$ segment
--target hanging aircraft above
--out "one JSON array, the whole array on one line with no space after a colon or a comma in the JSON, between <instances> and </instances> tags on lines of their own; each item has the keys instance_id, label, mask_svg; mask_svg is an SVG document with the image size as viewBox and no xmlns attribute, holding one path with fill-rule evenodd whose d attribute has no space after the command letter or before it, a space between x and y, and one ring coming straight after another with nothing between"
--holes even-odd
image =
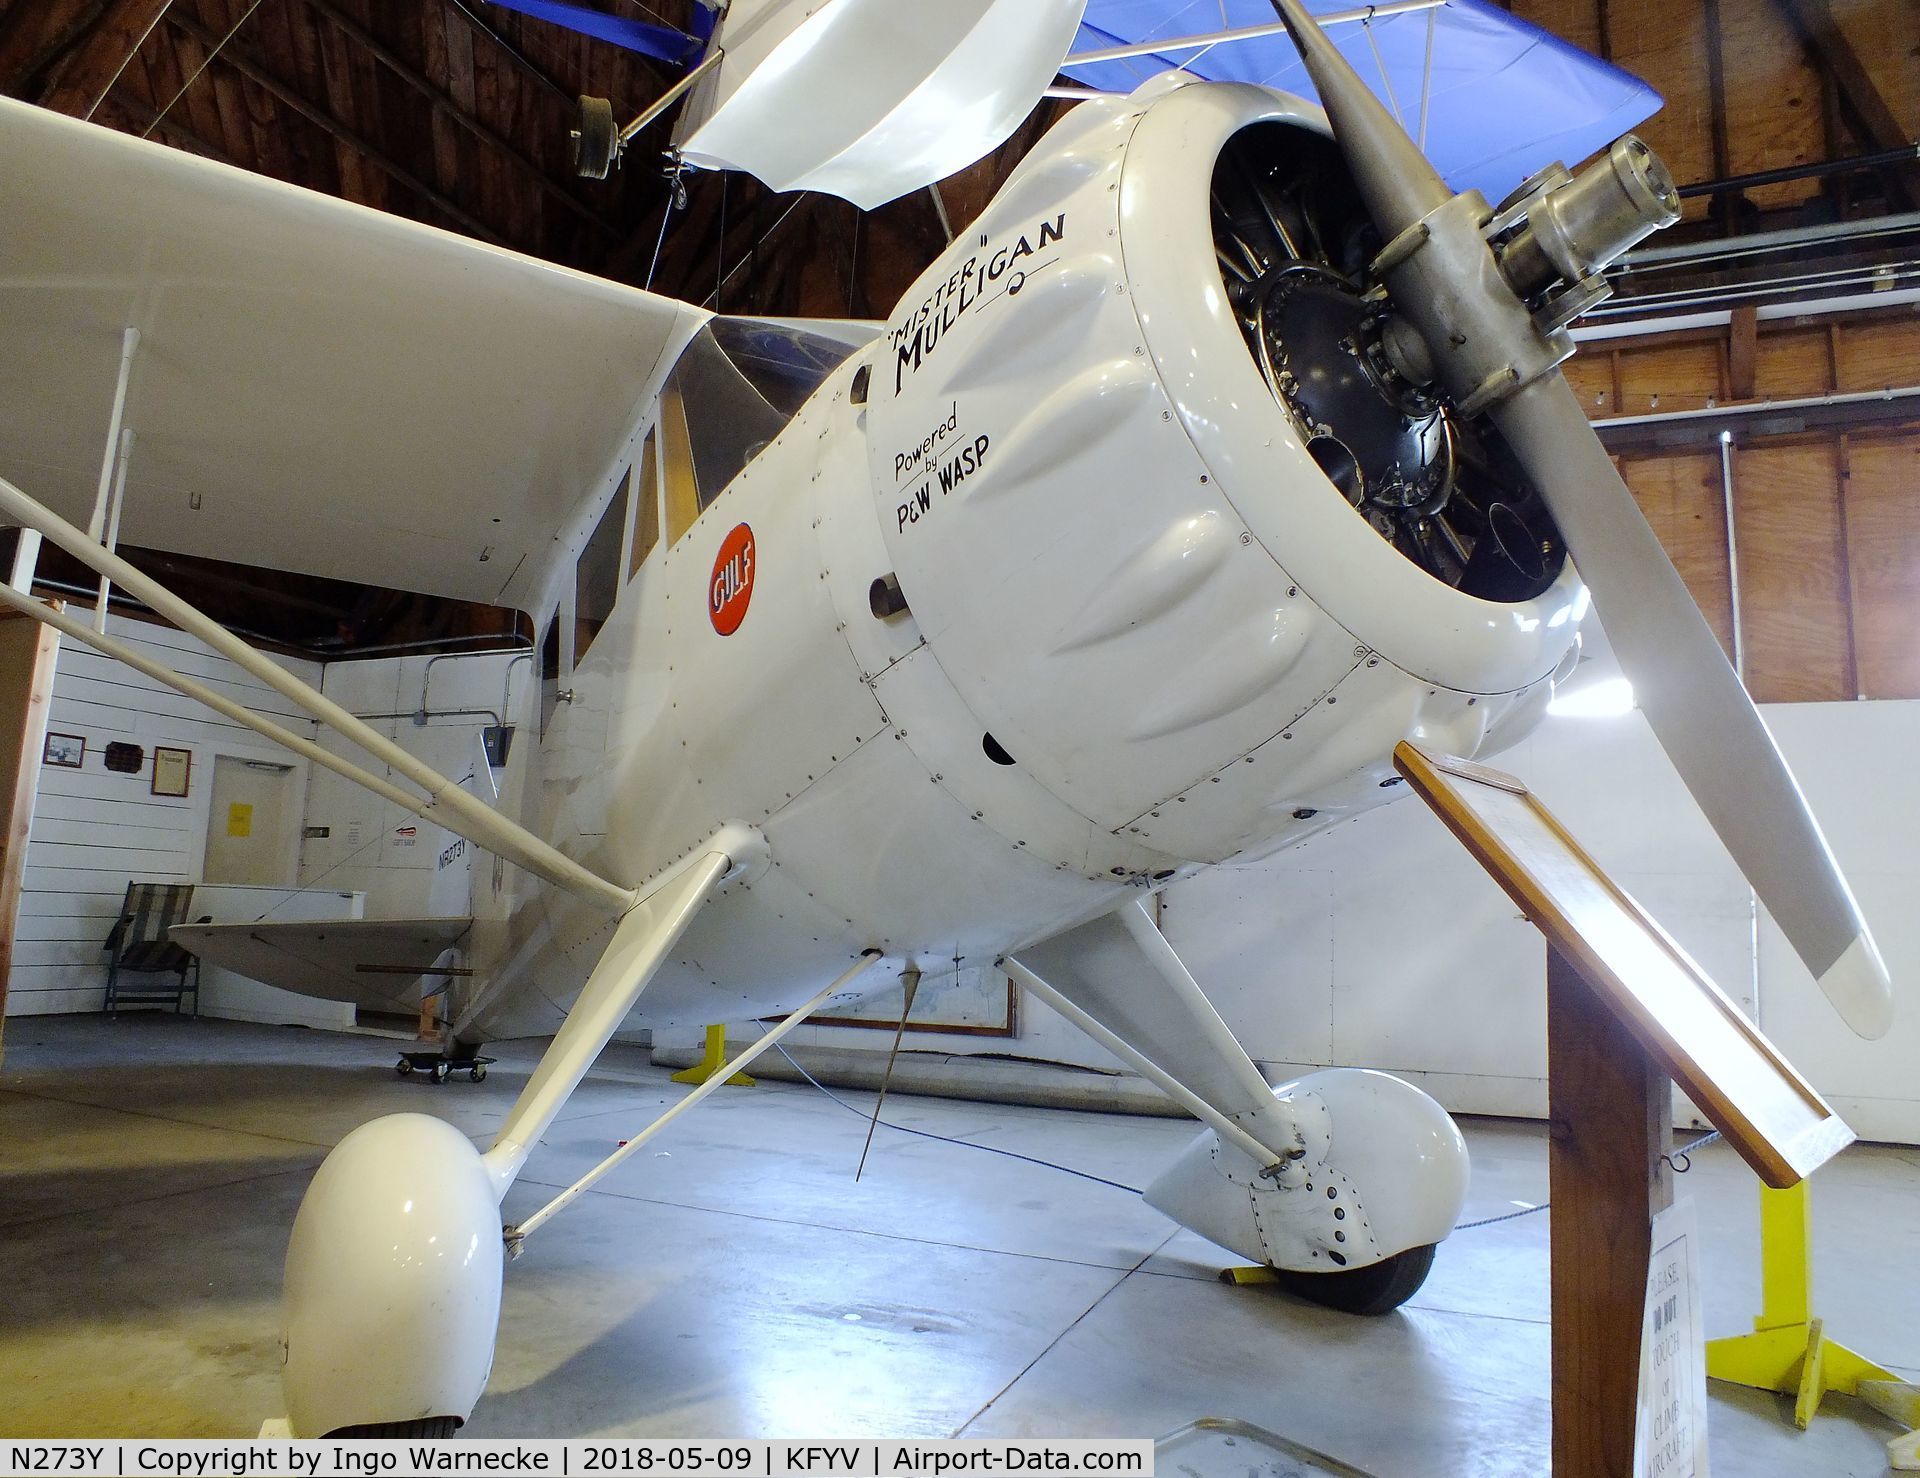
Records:
<instances>
[{"instance_id":1,"label":"hanging aircraft above","mask_svg":"<svg viewBox=\"0 0 1920 1478\"><path fill-rule=\"evenodd\" d=\"M1173 75L1072 109L882 324L800 324L713 316L10 102L0 115L0 513L53 541L355 743L380 773L270 723L13 588L0 601L147 670L502 859L475 891L455 1039L553 1031L553 1041L486 1152L433 1117L396 1114L349 1134L315 1174L287 1262L285 1389L294 1433L447 1433L472 1413L492 1365L504 1263L606 1166L503 1230L501 1206L544 1131L637 1001L657 1020L781 1018L756 1051L828 1004L976 960L1004 968L1200 1117L1202 1137L1147 1193L1158 1208L1332 1306L1378 1313L1417 1290L1466 1193L1465 1145L1437 1103L1386 1074L1331 1069L1270 1089L1141 906L1171 880L1296 843L1398 795L1389 755L1403 737L1471 757L1523 735L1572 665L1590 590L1654 731L1728 848L1842 1015L1865 1035L1886 1030L1891 991L1867 927L1765 727L1560 378L1568 321L1604 293L1603 265L1677 213L1671 180L1632 138L1576 176L1550 169L1500 206L1450 190L1294 0L1277 6L1331 114L1271 89ZM443 777L101 547L116 487L127 540L515 604L551 643L494 795ZM394 932L345 922L192 929L195 949L309 990ZM104 459L88 436L117 382ZM644 1132L637 1144L727 1078L722 1072Z\"/></svg>"},{"instance_id":2,"label":"hanging aircraft above","mask_svg":"<svg viewBox=\"0 0 1920 1478\"><path fill-rule=\"evenodd\" d=\"M615 130L610 103L586 98L587 174L602 176L625 144L687 94L672 135L675 159L683 165L742 169L776 190L808 189L834 193L869 208L962 169L1004 142L1057 71L1091 88L1123 95L1171 68L1199 78L1267 85L1317 102L1314 86L1267 0L963 0L934 7L904 6L884 0L738 0L719 21L696 5L694 32L681 33L557 0L494 0L508 7L687 68L684 79L628 126ZM1662 100L1646 83L1484 0L1388 0L1365 6L1322 0L1312 8L1356 70L1389 106L1451 186L1499 199L1553 159L1584 159L1652 115ZM1499 108L1487 107L1488 87L1498 87Z\"/></svg>"}]
</instances>

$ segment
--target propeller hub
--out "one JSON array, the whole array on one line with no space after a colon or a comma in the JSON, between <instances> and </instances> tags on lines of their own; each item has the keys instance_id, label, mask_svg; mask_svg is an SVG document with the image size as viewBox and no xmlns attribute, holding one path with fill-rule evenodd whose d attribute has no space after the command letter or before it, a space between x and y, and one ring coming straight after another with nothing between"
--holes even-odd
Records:
<instances>
[{"instance_id":1,"label":"propeller hub","mask_svg":"<svg viewBox=\"0 0 1920 1478\"><path fill-rule=\"evenodd\" d=\"M1501 269L1520 296L1533 298L1559 282L1572 286L1592 277L1648 235L1680 218L1680 201L1670 172L1640 139L1629 134L1614 142L1606 157L1575 177L1562 170L1535 197L1502 211L1494 223L1496 230L1524 210L1524 225L1499 247Z\"/></svg>"}]
</instances>

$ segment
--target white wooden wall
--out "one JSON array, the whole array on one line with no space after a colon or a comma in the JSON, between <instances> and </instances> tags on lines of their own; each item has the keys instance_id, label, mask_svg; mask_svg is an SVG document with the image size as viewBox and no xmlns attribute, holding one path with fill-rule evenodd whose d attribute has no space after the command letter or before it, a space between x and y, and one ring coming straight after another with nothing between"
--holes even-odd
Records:
<instances>
[{"instance_id":1,"label":"white wooden wall","mask_svg":"<svg viewBox=\"0 0 1920 1478\"><path fill-rule=\"evenodd\" d=\"M83 735L88 743L82 769L43 766L32 825L7 1007L8 1014L91 1012L102 1006L106 975L104 943L130 880L198 880L204 849L214 758L221 755L285 762L288 756L267 741L133 671L70 640L61 641L48 726L51 731ZM166 627L113 616L109 632L309 738L315 728L279 696L195 639ZM178 800L150 794L154 746L187 747L193 754L190 794ZM140 744L146 755L140 773L114 774L104 767L105 745L116 740ZM317 682L319 663L278 658L298 676ZM296 810L305 798L306 764L300 761L293 777Z\"/></svg>"},{"instance_id":2,"label":"white wooden wall","mask_svg":"<svg viewBox=\"0 0 1920 1478\"><path fill-rule=\"evenodd\" d=\"M471 774L482 761L480 732L501 709L511 655L485 652L468 656L384 658L329 663L322 684L324 693L411 754L457 781ZM455 836L440 826L421 821L349 781L323 770L315 773L307 795L306 823L329 834L311 838L302 851L301 886L364 891L369 918L402 918L469 912L466 897L436 896L436 863ZM319 740L325 747L383 774L390 771L329 730ZM529 662L522 656L514 671L512 699L515 709L524 710L531 680ZM515 762L522 762L536 738L523 725L515 740ZM425 725L414 722L424 703L428 716Z\"/></svg>"}]
</instances>

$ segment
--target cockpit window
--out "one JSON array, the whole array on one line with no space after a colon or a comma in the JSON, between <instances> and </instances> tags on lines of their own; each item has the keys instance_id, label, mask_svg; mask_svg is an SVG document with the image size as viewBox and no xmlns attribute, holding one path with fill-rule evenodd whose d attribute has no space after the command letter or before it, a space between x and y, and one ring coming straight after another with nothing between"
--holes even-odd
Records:
<instances>
[{"instance_id":1,"label":"cockpit window","mask_svg":"<svg viewBox=\"0 0 1920 1478\"><path fill-rule=\"evenodd\" d=\"M684 408L687 444L700 510L704 510L787 424L823 380L853 352L853 345L793 326L747 319L713 318L684 350L667 383L667 394Z\"/></svg>"},{"instance_id":2,"label":"cockpit window","mask_svg":"<svg viewBox=\"0 0 1920 1478\"><path fill-rule=\"evenodd\" d=\"M850 355L854 346L789 324L737 318L721 318L710 321L709 330L724 352L765 401L790 419L828 376Z\"/></svg>"}]
</instances>

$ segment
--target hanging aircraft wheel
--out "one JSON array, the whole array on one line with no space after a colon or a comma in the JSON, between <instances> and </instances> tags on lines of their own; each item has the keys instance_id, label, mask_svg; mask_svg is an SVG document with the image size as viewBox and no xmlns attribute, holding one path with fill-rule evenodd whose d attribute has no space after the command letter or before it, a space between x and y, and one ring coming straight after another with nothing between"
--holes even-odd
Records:
<instances>
[{"instance_id":1,"label":"hanging aircraft wheel","mask_svg":"<svg viewBox=\"0 0 1920 1478\"><path fill-rule=\"evenodd\" d=\"M578 100L578 114L574 137L573 160L575 172L582 177L603 179L607 176L617 148L617 131L611 103L608 99L581 95Z\"/></svg>"},{"instance_id":2,"label":"hanging aircraft wheel","mask_svg":"<svg viewBox=\"0 0 1920 1478\"><path fill-rule=\"evenodd\" d=\"M431 1071L433 1081L437 1084L444 1084L451 1075L451 1070L443 1059L435 1063Z\"/></svg>"},{"instance_id":3,"label":"hanging aircraft wheel","mask_svg":"<svg viewBox=\"0 0 1920 1478\"><path fill-rule=\"evenodd\" d=\"M1432 1266L1436 1250L1434 1244L1412 1248L1363 1268L1327 1273L1306 1273L1276 1268L1278 1285L1295 1295L1346 1313L1367 1316L1383 1315L1399 1307L1422 1286Z\"/></svg>"},{"instance_id":4,"label":"hanging aircraft wheel","mask_svg":"<svg viewBox=\"0 0 1920 1478\"><path fill-rule=\"evenodd\" d=\"M485 1065L477 1065L470 1070L470 1080L475 1083L483 1082L488 1074Z\"/></svg>"},{"instance_id":5,"label":"hanging aircraft wheel","mask_svg":"<svg viewBox=\"0 0 1920 1478\"><path fill-rule=\"evenodd\" d=\"M414 1070L414 1064L411 1059L403 1056L396 1065L396 1072L403 1077L411 1075Z\"/></svg>"}]
</instances>

